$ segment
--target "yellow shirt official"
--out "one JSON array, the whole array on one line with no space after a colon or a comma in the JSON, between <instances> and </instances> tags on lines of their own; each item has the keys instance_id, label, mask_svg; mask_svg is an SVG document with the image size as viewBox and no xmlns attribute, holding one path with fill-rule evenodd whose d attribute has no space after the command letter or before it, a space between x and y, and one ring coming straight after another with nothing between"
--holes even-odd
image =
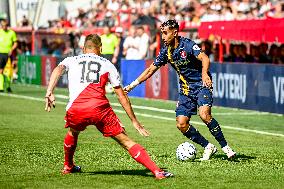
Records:
<instances>
[{"instance_id":1,"label":"yellow shirt official","mask_svg":"<svg viewBox=\"0 0 284 189\"><path fill-rule=\"evenodd\" d=\"M2 29L0 29L0 53L9 53L12 48L13 44L13 43L17 41L16 33L12 30L8 30L6 31Z\"/></svg>"},{"instance_id":2,"label":"yellow shirt official","mask_svg":"<svg viewBox=\"0 0 284 189\"><path fill-rule=\"evenodd\" d=\"M113 34L105 35L105 34L101 36L102 46L102 54L114 54L115 49L118 43L118 38Z\"/></svg>"}]
</instances>

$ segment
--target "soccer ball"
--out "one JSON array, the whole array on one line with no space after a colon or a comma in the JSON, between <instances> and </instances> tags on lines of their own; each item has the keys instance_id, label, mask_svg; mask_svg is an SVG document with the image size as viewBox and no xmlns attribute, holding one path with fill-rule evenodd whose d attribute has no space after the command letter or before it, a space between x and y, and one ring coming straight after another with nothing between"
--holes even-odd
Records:
<instances>
[{"instance_id":1,"label":"soccer ball","mask_svg":"<svg viewBox=\"0 0 284 189\"><path fill-rule=\"evenodd\" d=\"M182 161L193 160L195 159L197 151L194 145L188 142L185 142L181 144L177 147L176 154L177 159Z\"/></svg>"}]
</instances>

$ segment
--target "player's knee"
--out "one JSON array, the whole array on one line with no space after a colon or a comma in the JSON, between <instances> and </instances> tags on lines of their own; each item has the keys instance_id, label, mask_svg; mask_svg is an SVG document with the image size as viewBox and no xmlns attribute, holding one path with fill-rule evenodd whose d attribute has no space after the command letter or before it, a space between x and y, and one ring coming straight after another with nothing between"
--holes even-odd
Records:
<instances>
[{"instance_id":1,"label":"player's knee","mask_svg":"<svg viewBox=\"0 0 284 189\"><path fill-rule=\"evenodd\" d=\"M186 122L177 121L176 125L179 130L183 133L187 131L189 126L190 125Z\"/></svg>"},{"instance_id":2,"label":"player's knee","mask_svg":"<svg viewBox=\"0 0 284 189\"><path fill-rule=\"evenodd\" d=\"M212 118L212 116L206 112L200 112L200 114L199 115L203 122L208 123L209 123Z\"/></svg>"},{"instance_id":3,"label":"player's knee","mask_svg":"<svg viewBox=\"0 0 284 189\"><path fill-rule=\"evenodd\" d=\"M68 134L71 136L78 136L79 134L81 132L71 128L68 130Z\"/></svg>"}]
</instances>

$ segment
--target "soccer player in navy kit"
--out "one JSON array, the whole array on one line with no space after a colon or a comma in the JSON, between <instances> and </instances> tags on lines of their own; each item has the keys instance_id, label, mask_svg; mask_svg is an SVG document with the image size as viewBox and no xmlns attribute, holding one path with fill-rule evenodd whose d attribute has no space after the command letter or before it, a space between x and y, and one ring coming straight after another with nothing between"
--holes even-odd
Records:
<instances>
[{"instance_id":1,"label":"soccer player in navy kit","mask_svg":"<svg viewBox=\"0 0 284 189\"><path fill-rule=\"evenodd\" d=\"M176 117L177 127L183 134L185 136L194 142L201 145L204 149L203 157L199 160L209 160L211 156L217 152L217 148L207 140L189 123L191 116L197 114L197 107L199 110L199 115L202 120L207 126L209 130L221 146L224 153L230 158L234 157L236 154L228 145L222 132L221 128L216 120L211 116L211 109L213 101L212 90L212 84L211 75L209 71L210 63L208 56L203 52L201 50L197 44L190 39L178 36L179 24L174 20L168 20L161 25L161 29L162 39L165 45L161 50L155 61L134 81L129 85L124 88L125 92L129 92L138 85L149 78L162 66L168 63L175 69L179 77L180 88L176 112Z\"/></svg>"}]
</instances>

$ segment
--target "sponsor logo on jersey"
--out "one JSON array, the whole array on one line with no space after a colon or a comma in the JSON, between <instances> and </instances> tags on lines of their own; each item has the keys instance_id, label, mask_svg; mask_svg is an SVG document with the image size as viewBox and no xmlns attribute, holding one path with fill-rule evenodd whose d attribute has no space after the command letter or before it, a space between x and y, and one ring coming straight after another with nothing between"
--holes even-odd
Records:
<instances>
[{"instance_id":1,"label":"sponsor logo on jersey","mask_svg":"<svg viewBox=\"0 0 284 189\"><path fill-rule=\"evenodd\" d=\"M201 50L199 46L195 44L192 48L194 49L192 50Z\"/></svg>"},{"instance_id":2,"label":"sponsor logo on jersey","mask_svg":"<svg viewBox=\"0 0 284 189\"><path fill-rule=\"evenodd\" d=\"M185 51L182 51L180 52L181 58L185 59L187 56Z\"/></svg>"},{"instance_id":3,"label":"sponsor logo on jersey","mask_svg":"<svg viewBox=\"0 0 284 189\"><path fill-rule=\"evenodd\" d=\"M178 66L186 65L190 63L190 61L188 60L179 60L175 62L175 65Z\"/></svg>"}]
</instances>

